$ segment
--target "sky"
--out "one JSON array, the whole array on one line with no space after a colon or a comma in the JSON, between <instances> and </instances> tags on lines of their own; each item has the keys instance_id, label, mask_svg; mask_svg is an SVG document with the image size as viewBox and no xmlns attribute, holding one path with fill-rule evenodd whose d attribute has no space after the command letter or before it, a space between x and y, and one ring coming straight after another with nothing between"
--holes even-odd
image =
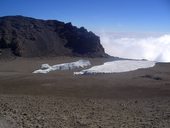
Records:
<instances>
[{"instance_id":1,"label":"sky","mask_svg":"<svg viewBox=\"0 0 170 128\"><path fill-rule=\"evenodd\" d=\"M94 32L100 36L101 42L107 53L114 56L125 57L130 58L141 59L145 59L163 62L170 62L170 0L0 0L0 16L15 15L20 15L42 19L53 19L62 21L67 22L72 22L72 24L79 27L83 26L89 30Z\"/></svg>"},{"instance_id":2,"label":"sky","mask_svg":"<svg viewBox=\"0 0 170 128\"><path fill-rule=\"evenodd\" d=\"M99 31L132 32L170 32L170 0L0 0L0 16L13 15L20 15L27 16L44 19L55 19L67 22L71 22L77 26L84 26L92 31Z\"/></svg>"}]
</instances>

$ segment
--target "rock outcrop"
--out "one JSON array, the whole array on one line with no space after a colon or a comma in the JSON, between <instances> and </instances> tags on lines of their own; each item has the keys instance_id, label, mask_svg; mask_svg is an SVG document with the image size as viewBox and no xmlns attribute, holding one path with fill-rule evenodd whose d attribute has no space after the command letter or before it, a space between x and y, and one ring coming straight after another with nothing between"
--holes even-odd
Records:
<instances>
[{"instance_id":1,"label":"rock outcrop","mask_svg":"<svg viewBox=\"0 0 170 128\"><path fill-rule=\"evenodd\" d=\"M100 43L100 38L97 36L92 32L88 32L84 27L78 28L70 23L66 23L55 20L43 20L20 16L6 16L4 17L0 17L0 46L1 52L2 52L6 53L3 51L10 50L15 56L30 57L55 56L76 56L99 57L106 57L107 55L104 51L104 49Z\"/></svg>"}]
</instances>

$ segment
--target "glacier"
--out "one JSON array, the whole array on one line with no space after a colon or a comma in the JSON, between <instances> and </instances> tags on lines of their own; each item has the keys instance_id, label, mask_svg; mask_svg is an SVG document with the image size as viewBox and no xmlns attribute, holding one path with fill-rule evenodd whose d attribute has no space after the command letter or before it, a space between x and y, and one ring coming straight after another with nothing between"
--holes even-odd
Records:
<instances>
[{"instance_id":1,"label":"glacier","mask_svg":"<svg viewBox=\"0 0 170 128\"><path fill-rule=\"evenodd\" d=\"M102 65L96 66L94 66L88 69L83 70L79 72L74 72L74 75L92 74L105 73L117 73L124 72L133 71L138 69L147 68L155 66L156 62L152 61L140 60L116 60L118 61L107 62Z\"/></svg>"},{"instance_id":2,"label":"glacier","mask_svg":"<svg viewBox=\"0 0 170 128\"><path fill-rule=\"evenodd\" d=\"M79 61L68 63L64 63L51 66L48 64L42 64L40 69L33 71L33 73L41 73L45 74L51 72L51 71L60 70L70 70L79 68L83 68L91 65L91 64L89 60L77 60Z\"/></svg>"}]
</instances>

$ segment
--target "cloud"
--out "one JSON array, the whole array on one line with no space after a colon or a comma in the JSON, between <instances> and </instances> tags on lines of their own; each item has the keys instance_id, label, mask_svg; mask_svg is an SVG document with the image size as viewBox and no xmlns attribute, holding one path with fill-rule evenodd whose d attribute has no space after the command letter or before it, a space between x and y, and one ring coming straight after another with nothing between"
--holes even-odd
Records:
<instances>
[{"instance_id":1,"label":"cloud","mask_svg":"<svg viewBox=\"0 0 170 128\"><path fill-rule=\"evenodd\" d=\"M105 49L106 53L110 54L109 55L121 57L125 58L136 59L144 59L162 62L170 62L170 34L158 35L137 34L133 33L129 34L130 33L107 33L101 32L103 33L99 33L101 41L102 44Z\"/></svg>"}]
</instances>

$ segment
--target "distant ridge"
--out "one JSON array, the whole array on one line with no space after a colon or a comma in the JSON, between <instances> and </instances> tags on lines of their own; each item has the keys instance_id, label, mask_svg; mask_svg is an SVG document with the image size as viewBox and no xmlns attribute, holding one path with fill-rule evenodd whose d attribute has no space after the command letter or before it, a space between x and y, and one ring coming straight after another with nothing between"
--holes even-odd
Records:
<instances>
[{"instance_id":1,"label":"distant ridge","mask_svg":"<svg viewBox=\"0 0 170 128\"><path fill-rule=\"evenodd\" d=\"M21 16L7 16L3 17L0 17L0 49L1 55L7 54L17 56L26 57L30 57L53 56L74 56L97 57L106 57L108 56L105 52L100 42L100 38L93 33L94 32L89 32L83 27L78 28L70 23L66 23L55 20L44 20Z\"/></svg>"}]
</instances>

